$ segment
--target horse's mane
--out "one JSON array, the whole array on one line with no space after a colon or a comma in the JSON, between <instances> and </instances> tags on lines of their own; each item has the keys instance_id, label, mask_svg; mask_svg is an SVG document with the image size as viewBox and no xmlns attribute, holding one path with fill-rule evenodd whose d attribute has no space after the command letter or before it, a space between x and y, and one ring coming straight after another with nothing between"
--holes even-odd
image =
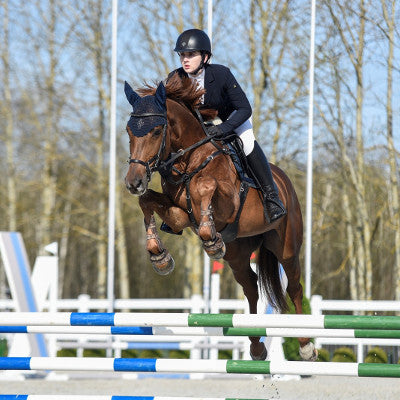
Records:
<instances>
[{"instance_id":1,"label":"horse's mane","mask_svg":"<svg viewBox=\"0 0 400 400\"><path fill-rule=\"evenodd\" d=\"M168 98L176 101L182 103L192 111L198 109L205 120L216 118L217 111L212 109L207 109L201 108L201 99L207 90L198 88L196 83L187 77L179 77L179 75L176 71L168 80L165 86L167 97ZM144 86L136 91L142 96L151 95L155 95L157 88L149 85Z\"/></svg>"}]
</instances>

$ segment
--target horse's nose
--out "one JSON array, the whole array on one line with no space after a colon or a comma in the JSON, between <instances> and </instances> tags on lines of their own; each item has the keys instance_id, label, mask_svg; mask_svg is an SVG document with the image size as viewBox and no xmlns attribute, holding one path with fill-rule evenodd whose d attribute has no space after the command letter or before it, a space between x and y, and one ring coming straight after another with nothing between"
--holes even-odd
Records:
<instances>
[{"instance_id":1,"label":"horse's nose","mask_svg":"<svg viewBox=\"0 0 400 400\"><path fill-rule=\"evenodd\" d=\"M143 194L146 191L147 187L147 181L141 177L134 177L133 179L129 179L128 175L125 179L125 184L127 188L132 194L139 195Z\"/></svg>"}]
</instances>

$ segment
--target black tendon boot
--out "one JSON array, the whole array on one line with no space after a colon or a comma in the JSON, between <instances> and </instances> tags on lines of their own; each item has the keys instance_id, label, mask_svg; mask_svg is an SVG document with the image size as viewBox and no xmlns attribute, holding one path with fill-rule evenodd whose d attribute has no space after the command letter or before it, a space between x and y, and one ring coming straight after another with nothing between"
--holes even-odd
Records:
<instances>
[{"instance_id":1,"label":"black tendon boot","mask_svg":"<svg viewBox=\"0 0 400 400\"><path fill-rule=\"evenodd\" d=\"M164 222L163 221L160 227L160 230L171 234L182 235L183 231L180 231L175 233L169 225Z\"/></svg>"},{"instance_id":2,"label":"black tendon boot","mask_svg":"<svg viewBox=\"0 0 400 400\"><path fill-rule=\"evenodd\" d=\"M258 143L255 141L253 150L247 157L248 164L263 193L265 208L271 223L287 214L285 208L279 197L277 185L274 182L268 161L264 153Z\"/></svg>"}]
</instances>

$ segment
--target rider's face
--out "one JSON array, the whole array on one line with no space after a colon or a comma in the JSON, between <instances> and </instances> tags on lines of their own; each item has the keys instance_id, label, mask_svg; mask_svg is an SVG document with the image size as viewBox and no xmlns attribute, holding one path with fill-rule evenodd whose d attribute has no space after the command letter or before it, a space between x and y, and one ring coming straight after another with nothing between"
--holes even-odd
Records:
<instances>
[{"instance_id":1,"label":"rider's face","mask_svg":"<svg viewBox=\"0 0 400 400\"><path fill-rule=\"evenodd\" d=\"M181 63L183 68L186 73L193 73L199 66L201 62L202 56L200 52L198 51L189 51L185 52L180 52L179 54Z\"/></svg>"}]
</instances>

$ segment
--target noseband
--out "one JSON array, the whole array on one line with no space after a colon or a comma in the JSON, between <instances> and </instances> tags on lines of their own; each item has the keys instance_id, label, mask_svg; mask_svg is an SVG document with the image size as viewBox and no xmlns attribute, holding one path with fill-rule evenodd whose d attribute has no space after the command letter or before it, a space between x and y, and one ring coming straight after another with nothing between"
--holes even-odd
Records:
<instances>
[{"instance_id":1,"label":"noseband","mask_svg":"<svg viewBox=\"0 0 400 400\"><path fill-rule=\"evenodd\" d=\"M163 125L162 140L161 144L157 153L151 158L145 162L141 160L129 158L129 164L133 163L137 163L145 166L146 170L147 178L148 182L150 182L152 173L158 170L161 160L161 155L165 148L166 142L167 122ZM146 117L163 117L167 120L167 113L147 113L139 114L131 113L131 117L141 118Z\"/></svg>"}]
</instances>

